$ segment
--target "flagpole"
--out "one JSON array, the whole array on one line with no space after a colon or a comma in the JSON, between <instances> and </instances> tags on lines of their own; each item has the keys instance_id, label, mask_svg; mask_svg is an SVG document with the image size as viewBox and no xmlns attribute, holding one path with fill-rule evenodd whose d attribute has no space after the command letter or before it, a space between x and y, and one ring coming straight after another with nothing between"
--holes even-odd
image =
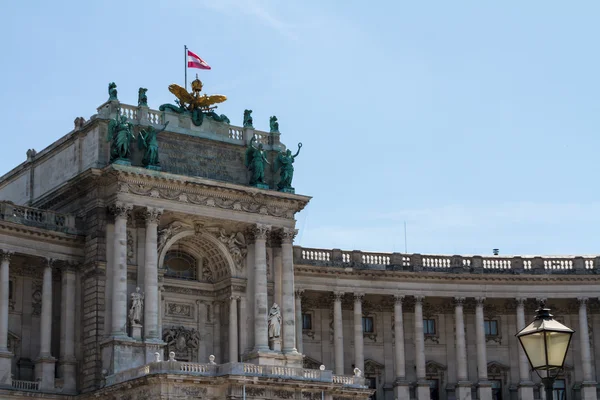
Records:
<instances>
[{"instance_id":1,"label":"flagpole","mask_svg":"<svg viewBox=\"0 0 600 400\"><path fill-rule=\"evenodd\" d=\"M184 45L184 59L185 77L185 85L184 87L187 92L187 45Z\"/></svg>"}]
</instances>

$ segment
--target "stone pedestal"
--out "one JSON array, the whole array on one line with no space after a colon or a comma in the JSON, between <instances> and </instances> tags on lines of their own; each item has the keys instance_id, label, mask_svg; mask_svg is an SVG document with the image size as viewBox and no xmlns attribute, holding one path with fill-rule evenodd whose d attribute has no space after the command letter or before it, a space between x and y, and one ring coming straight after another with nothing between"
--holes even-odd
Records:
<instances>
[{"instance_id":1,"label":"stone pedestal","mask_svg":"<svg viewBox=\"0 0 600 400\"><path fill-rule=\"evenodd\" d=\"M410 390L409 392L410 387L410 383L406 381L396 381L394 384L394 398L399 400L402 399L410 399Z\"/></svg>"},{"instance_id":2,"label":"stone pedestal","mask_svg":"<svg viewBox=\"0 0 600 400\"><path fill-rule=\"evenodd\" d=\"M581 387L581 400L597 400L596 382L589 382L583 381Z\"/></svg>"},{"instance_id":3,"label":"stone pedestal","mask_svg":"<svg viewBox=\"0 0 600 400\"><path fill-rule=\"evenodd\" d=\"M132 324L131 327L131 338L135 340L141 340L142 338L142 325L138 324Z\"/></svg>"},{"instance_id":4,"label":"stone pedestal","mask_svg":"<svg viewBox=\"0 0 600 400\"><path fill-rule=\"evenodd\" d=\"M472 396L471 395L471 383L469 382L458 382L456 386L456 400L471 400Z\"/></svg>"},{"instance_id":5,"label":"stone pedestal","mask_svg":"<svg viewBox=\"0 0 600 400\"><path fill-rule=\"evenodd\" d=\"M279 352L281 351L281 342L280 338L275 338L277 339L269 339L269 347L272 351Z\"/></svg>"},{"instance_id":6,"label":"stone pedestal","mask_svg":"<svg viewBox=\"0 0 600 400\"><path fill-rule=\"evenodd\" d=\"M7 351L0 351L0 386L11 386L12 382L12 376L11 365L13 354Z\"/></svg>"},{"instance_id":7,"label":"stone pedestal","mask_svg":"<svg viewBox=\"0 0 600 400\"><path fill-rule=\"evenodd\" d=\"M430 389L429 384L425 381L420 381L417 383L416 392L416 396L417 400L430 400Z\"/></svg>"},{"instance_id":8,"label":"stone pedestal","mask_svg":"<svg viewBox=\"0 0 600 400\"><path fill-rule=\"evenodd\" d=\"M534 400L534 392L533 394L534 383L532 382L520 382L518 388L518 399L521 400Z\"/></svg>"},{"instance_id":9,"label":"stone pedestal","mask_svg":"<svg viewBox=\"0 0 600 400\"><path fill-rule=\"evenodd\" d=\"M262 351L258 352L254 351L247 354L245 362L260 365L285 366L289 367L300 368L303 366L303 356L299 353L284 353L273 351Z\"/></svg>"},{"instance_id":10,"label":"stone pedestal","mask_svg":"<svg viewBox=\"0 0 600 400\"><path fill-rule=\"evenodd\" d=\"M146 364L146 355L144 343L138 342L126 337L124 338L112 338L101 343L102 353L102 369L106 370L110 375L132 368Z\"/></svg>"},{"instance_id":11,"label":"stone pedestal","mask_svg":"<svg viewBox=\"0 0 600 400\"><path fill-rule=\"evenodd\" d=\"M478 383L477 393L478 391L478 400L492 400L492 390L491 383L487 381L482 381Z\"/></svg>"},{"instance_id":12,"label":"stone pedestal","mask_svg":"<svg viewBox=\"0 0 600 400\"><path fill-rule=\"evenodd\" d=\"M35 369L35 375L36 381L40 381L40 390L55 390L55 367L56 359L50 356L47 357L41 357L36 360Z\"/></svg>"},{"instance_id":13,"label":"stone pedestal","mask_svg":"<svg viewBox=\"0 0 600 400\"><path fill-rule=\"evenodd\" d=\"M59 376L61 376L63 380L63 392L68 393L76 393L76 385L77 367L77 363L74 358L69 360L61 360L59 363Z\"/></svg>"}]
</instances>

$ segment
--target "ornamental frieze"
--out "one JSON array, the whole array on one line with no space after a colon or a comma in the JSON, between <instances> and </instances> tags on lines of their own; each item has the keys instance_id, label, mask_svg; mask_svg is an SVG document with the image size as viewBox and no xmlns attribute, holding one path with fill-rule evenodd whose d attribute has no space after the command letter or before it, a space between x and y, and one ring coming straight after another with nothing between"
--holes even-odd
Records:
<instances>
[{"instance_id":1,"label":"ornamental frieze","mask_svg":"<svg viewBox=\"0 0 600 400\"><path fill-rule=\"evenodd\" d=\"M171 316L194 319L193 311L194 312L192 304L187 304L171 302L166 302L166 311L167 315Z\"/></svg>"},{"instance_id":2,"label":"ornamental frieze","mask_svg":"<svg viewBox=\"0 0 600 400\"><path fill-rule=\"evenodd\" d=\"M213 297L213 292L204 290L184 287L165 285L164 287L164 291L170 293L198 296Z\"/></svg>"}]
</instances>

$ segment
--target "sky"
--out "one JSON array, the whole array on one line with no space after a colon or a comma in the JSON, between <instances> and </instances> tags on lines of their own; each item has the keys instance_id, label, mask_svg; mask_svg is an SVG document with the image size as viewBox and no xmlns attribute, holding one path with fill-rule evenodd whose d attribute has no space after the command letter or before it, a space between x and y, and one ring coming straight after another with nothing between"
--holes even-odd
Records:
<instances>
[{"instance_id":1,"label":"sky","mask_svg":"<svg viewBox=\"0 0 600 400\"><path fill-rule=\"evenodd\" d=\"M90 117L107 98L107 82L117 82L120 101L135 105L138 87L147 87L150 108L174 101L166 86L184 81L184 44L213 66L211 71L199 71L207 93L227 94L228 100L217 110L228 115L234 125L241 125L244 108L252 109L255 128L268 131L270 115L278 116L282 141L291 149L304 143L295 163L295 192L314 197L298 216L296 244L308 247L431 254L489 254L497 247L502 255L563 255L600 253L600 186L598 182L600 142L600 54L598 48L600 2L519 1L379 1L269 0L69 1L51 2L36 0L26 2L4 2L0 5L2 49L0 104L3 138L0 175L24 161L27 148L41 150L71 130L76 116Z\"/></svg>"}]
</instances>

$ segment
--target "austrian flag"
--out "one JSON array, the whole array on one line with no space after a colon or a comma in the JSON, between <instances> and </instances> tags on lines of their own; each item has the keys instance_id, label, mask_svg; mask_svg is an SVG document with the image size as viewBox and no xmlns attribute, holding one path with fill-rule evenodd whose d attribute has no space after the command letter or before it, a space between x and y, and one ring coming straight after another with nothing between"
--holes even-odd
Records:
<instances>
[{"instance_id":1,"label":"austrian flag","mask_svg":"<svg viewBox=\"0 0 600 400\"><path fill-rule=\"evenodd\" d=\"M206 62L197 55L191 51L187 50L188 68L196 68L201 69L210 70L211 68Z\"/></svg>"}]
</instances>

